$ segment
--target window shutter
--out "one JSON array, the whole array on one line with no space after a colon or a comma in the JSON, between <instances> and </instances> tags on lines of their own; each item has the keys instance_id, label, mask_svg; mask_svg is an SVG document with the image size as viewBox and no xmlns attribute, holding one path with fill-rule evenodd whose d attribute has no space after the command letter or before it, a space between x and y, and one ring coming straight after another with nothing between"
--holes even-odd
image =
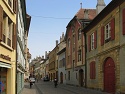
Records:
<instances>
[{"instance_id":1,"label":"window shutter","mask_svg":"<svg viewBox=\"0 0 125 94\"><path fill-rule=\"evenodd\" d=\"M3 17L3 9L0 5L0 41L2 41L2 30L3 32L2 27L3 23L2 25Z\"/></svg>"},{"instance_id":2,"label":"window shutter","mask_svg":"<svg viewBox=\"0 0 125 94\"><path fill-rule=\"evenodd\" d=\"M115 38L115 19L114 17L111 21L111 40L114 40Z\"/></svg>"},{"instance_id":3,"label":"window shutter","mask_svg":"<svg viewBox=\"0 0 125 94\"><path fill-rule=\"evenodd\" d=\"M88 39L88 48L90 52L91 49L91 36L89 34Z\"/></svg>"},{"instance_id":4,"label":"window shutter","mask_svg":"<svg viewBox=\"0 0 125 94\"><path fill-rule=\"evenodd\" d=\"M90 79L92 79L92 63L90 63Z\"/></svg>"},{"instance_id":5,"label":"window shutter","mask_svg":"<svg viewBox=\"0 0 125 94\"><path fill-rule=\"evenodd\" d=\"M122 30L123 28L122 32L124 36L125 34L125 7L122 12L122 19L123 23L122 24Z\"/></svg>"},{"instance_id":6,"label":"window shutter","mask_svg":"<svg viewBox=\"0 0 125 94\"><path fill-rule=\"evenodd\" d=\"M12 42L12 48L15 49L16 49L16 24L13 23L13 32L12 39L13 37Z\"/></svg>"},{"instance_id":7,"label":"window shutter","mask_svg":"<svg viewBox=\"0 0 125 94\"><path fill-rule=\"evenodd\" d=\"M101 27L101 46L105 45L104 44L104 27L105 26Z\"/></svg>"},{"instance_id":8,"label":"window shutter","mask_svg":"<svg viewBox=\"0 0 125 94\"><path fill-rule=\"evenodd\" d=\"M93 75L93 77L91 78L95 79L96 72L95 68L96 70L95 66L95 62L92 63L92 67L93 71L92 69Z\"/></svg>"},{"instance_id":9,"label":"window shutter","mask_svg":"<svg viewBox=\"0 0 125 94\"><path fill-rule=\"evenodd\" d=\"M96 50L97 46L97 31L95 31L94 34L94 47Z\"/></svg>"}]
</instances>

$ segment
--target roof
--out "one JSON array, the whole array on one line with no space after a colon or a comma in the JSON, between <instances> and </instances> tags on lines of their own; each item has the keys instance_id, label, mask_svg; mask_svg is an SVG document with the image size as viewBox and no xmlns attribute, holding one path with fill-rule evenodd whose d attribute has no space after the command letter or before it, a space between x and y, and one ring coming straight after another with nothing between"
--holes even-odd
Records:
<instances>
[{"instance_id":1,"label":"roof","mask_svg":"<svg viewBox=\"0 0 125 94\"><path fill-rule=\"evenodd\" d=\"M74 15L77 16L77 19L90 19L91 20L95 18L96 16L96 9L82 9L82 8ZM87 12L87 14L88 18L85 18L85 12Z\"/></svg>"},{"instance_id":2,"label":"roof","mask_svg":"<svg viewBox=\"0 0 125 94\"><path fill-rule=\"evenodd\" d=\"M92 20L90 24L85 27L82 31L83 32L87 32L88 31L96 25L104 18L111 12L113 11L111 10L113 10L122 3L125 1L123 0L118 0L120 1L116 0L112 0L99 14Z\"/></svg>"}]
</instances>

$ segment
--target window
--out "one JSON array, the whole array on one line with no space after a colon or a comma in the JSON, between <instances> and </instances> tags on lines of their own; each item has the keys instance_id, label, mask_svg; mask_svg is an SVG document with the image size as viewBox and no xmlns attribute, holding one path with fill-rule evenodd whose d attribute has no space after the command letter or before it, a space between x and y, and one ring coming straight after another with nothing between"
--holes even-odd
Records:
<instances>
[{"instance_id":1,"label":"window","mask_svg":"<svg viewBox=\"0 0 125 94\"><path fill-rule=\"evenodd\" d=\"M73 53L75 50L75 35L73 35Z\"/></svg>"},{"instance_id":2,"label":"window","mask_svg":"<svg viewBox=\"0 0 125 94\"><path fill-rule=\"evenodd\" d=\"M110 39L111 35L111 31L110 22L105 26L105 42L108 42Z\"/></svg>"},{"instance_id":3,"label":"window","mask_svg":"<svg viewBox=\"0 0 125 94\"><path fill-rule=\"evenodd\" d=\"M91 50L95 49L94 48L94 33L92 33L91 36Z\"/></svg>"},{"instance_id":4,"label":"window","mask_svg":"<svg viewBox=\"0 0 125 94\"><path fill-rule=\"evenodd\" d=\"M70 80L70 71L68 71L68 80Z\"/></svg>"},{"instance_id":5,"label":"window","mask_svg":"<svg viewBox=\"0 0 125 94\"><path fill-rule=\"evenodd\" d=\"M70 49L70 39L68 39L68 46Z\"/></svg>"},{"instance_id":6,"label":"window","mask_svg":"<svg viewBox=\"0 0 125 94\"><path fill-rule=\"evenodd\" d=\"M75 60L73 60L73 72L75 68Z\"/></svg>"},{"instance_id":7,"label":"window","mask_svg":"<svg viewBox=\"0 0 125 94\"><path fill-rule=\"evenodd\" d=\"M81 48L78 52L78 62L81 61Z\"/></svg>"},{"instance_id":8,"label":"window","mask_svg":"<svg viewBox=\"0 0 125 94\"><path fill-rule=\"evenodd\" d=\"M97 31L95 31L95 32L88 36L88 47L89 51L90 51L97 48Z\"/></svg>"},{"instance_id":9,"label":"window","mask_svg":"<svg viewBox=\"0 0 125 94\"><path fill-rule=\"evenodd\" d=\"M8 32L7 41L7 45L10 46L11 46L11 42L12 30L12 23L9 19L8 21L8 30L7 34Z\"/></svg>"},{"instance_id":10,"label":"window","mask_svg":"<svg viewBox=\"0 0 125 94\"><path fill-rule=\"evenodd\" d=\"M68 65L70 61L70 56L68 56Z\"/></svg>"},{"instance_id":11,"label":"window","mask_svg":"<svg viewBox=\"0 0 125 94\"><path fill-rule=\"evenodd\" d=\"M78 40L81 39L81 29L79 29L78 32Z\"/></svg>"},{"instance_id":12,"label":"window","mask_svg":"<svg viewBox=\"0 0 125 94\"><path fill-rule=\"evenodd\" d=\"M95 62L94 61L90 63L90 79L95 79L96 73Z\"/></svg>"},{"instance_id":13,"label":"window","mask_svg":"<svg viewBox=\"0 0 125 94\"><path fill-rule=\"evenodd\" d=\"M12 6L12 1L10 0L8 0L8 3L11 8Z\"/></svg>"},{"instance_id":14,"label":"window","mask_svg":"<svg viewBox=\"0 0 125 94\"><path fill-rule=\"evenodd\" d=\"M125 35L125 7L122 11L122 34Z\"/></svg>"},{"instance_id":15,"label":"window","mask_svg":"<svg viewBox=\"0 0 125 94\"><path fill-rule=\"evenodd\" d=\"M112 18L114 19L110 19L112 20L104 26L101 27L101 46L103 46L105 42L106 43L110 41L115 39L115 18Z\"/></svg>"}]
</instances>

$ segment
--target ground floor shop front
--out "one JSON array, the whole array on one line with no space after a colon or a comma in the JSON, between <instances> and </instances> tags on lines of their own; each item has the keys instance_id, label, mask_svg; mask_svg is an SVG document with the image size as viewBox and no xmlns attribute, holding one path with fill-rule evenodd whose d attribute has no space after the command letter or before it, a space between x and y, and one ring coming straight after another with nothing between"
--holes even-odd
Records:
<instances>
[{"instance_id":1,"label":"ground floor shop front","mask_svg":"<svg viewBox=\"0 0 125 94\"><path fill-rule=\"evenodd\" d=\"M16 81L15 78L15 67L10 64L2 62L0 62L0 94L15 94L16 89L15 86L16 88L15 81Z\"/></svg>"}]
</instances>

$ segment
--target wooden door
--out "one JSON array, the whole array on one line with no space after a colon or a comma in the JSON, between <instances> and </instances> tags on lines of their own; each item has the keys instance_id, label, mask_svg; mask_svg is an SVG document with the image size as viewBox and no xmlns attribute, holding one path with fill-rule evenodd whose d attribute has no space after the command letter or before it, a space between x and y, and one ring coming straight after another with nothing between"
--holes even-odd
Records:
<instances>
[{"instance_id":1,"label":"wooden door","mask_svg":"<svg viewBox=\"0 0 125 94\"><path fill-rule=\"evenodd\" d=\"M63 73L61 71L60 76L60 82L62 85L63 81Z\"/></svg>"},{"instance_id":2,"label":"wooden door","mask_svg":"<svg viewBox=\"0 0 125 94\"><path fill-rule=\"evenodd\" d=\"M79 71L79 86L81 86L82 88L83 84L83 78L84 80L83 75L83 70L81 68Z\"/></svg>"},{"instance_id":3,"label":"wooden door","mask_svg":"<svg viewBox=\"0 0 125 94\"><path fill-rule=\"evenodd\" d=\"M107 58L104 65L104 91L108 92L109 93L115 93L115 64L113 60L111 59L113 58Z\"/></svg>"}]
</instances>

